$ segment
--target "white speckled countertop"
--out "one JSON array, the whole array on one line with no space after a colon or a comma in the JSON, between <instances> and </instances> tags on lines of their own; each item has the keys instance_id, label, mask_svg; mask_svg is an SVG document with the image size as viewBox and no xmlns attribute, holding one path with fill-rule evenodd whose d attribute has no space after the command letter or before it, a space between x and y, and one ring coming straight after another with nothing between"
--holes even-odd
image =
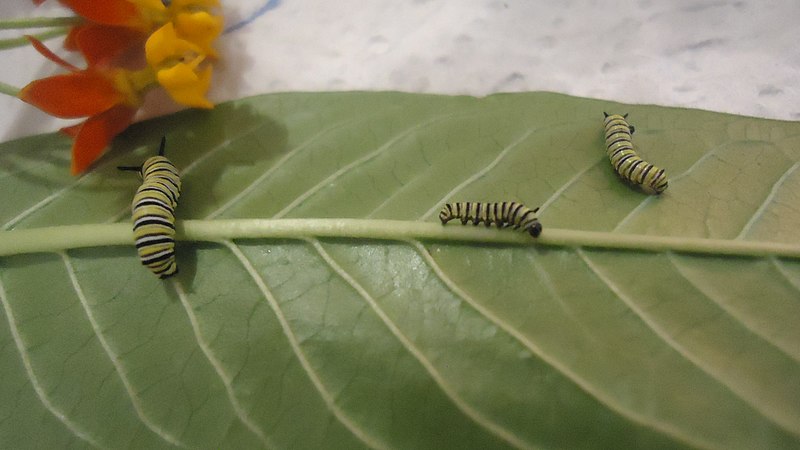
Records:
<instances>
[{"instance_id":1,"label":"white speckled countertop","mask_svg":"<svg viewBox=\"0 0 800 450\"><path fill-rule=\"evenodd\" d=\"M223 59L216 70L212 99L218 101L278 91L387 90L433 93L484 95L491 93L544 90L624 102L680 106L786 120L800 120L800 2L796 0L604 0L567 0L559 2L532 0L341 0L334 2L315 0L224 0L228 31L219 42ZM54 130L63 124L12 98L0 97L0 140ZM0 80L20 87L31 79L51 75L58 69L29 48L1 52ZM54 0L35 10L27 1L0 3L0 18L66 14ZM149 105L150 116L164 111ZM61 47L56 40L47 42L54 48ZM0 36L8 37L18 33L5 31Z\"/></svg>"}]
</instances>

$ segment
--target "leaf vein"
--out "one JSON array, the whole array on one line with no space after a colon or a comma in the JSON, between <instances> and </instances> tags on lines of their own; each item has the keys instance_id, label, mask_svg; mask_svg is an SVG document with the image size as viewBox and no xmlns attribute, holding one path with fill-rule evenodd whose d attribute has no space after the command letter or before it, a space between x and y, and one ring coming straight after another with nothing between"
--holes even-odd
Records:
<instances>
[{"instance_id":1,"label":"leaf vein","mask_svg":"<svg viewBox=\"0 0 800 450\"><path fill-rule=\"evenodd\" d=\"M740 233L735 239L743 239L747 235L758 219L762 217L766 209L773 200L782 185L800 166L800 162L796 162L775 182L770 192L763 202L743 228Z\"/></svg>"},{"instance_id":2,"label":"leaf vein","mask_svg":"<svg viewBox=\"0 0 800 450\"><path fill-rule=\"evenodd\" d=\"M288 152L266 171L257 178L227 202L211 213L205 219L215 218L255 190L262 182L271 176L284 165L287 161L312 144L319 138L359 120L351 118L350 120L342 121L320 131L295 147Z\"/></svg>"},{"instance_id":3,"label":"leaf vein","mask_svg":"<svg viewBox=\"0 0 800 450\"><path fill-rule=\"evenodd\" d=\"M445 202L458 192L471 183L479 179L489 172L503 160L508 154L508 153L530 137L533 133L544 127L530 129L519 138L501 150L494 160L485 167L472 175L454 188L444 196L418 219L424 221L441 208L441 204Z\"/></svg>"},{"instance_id":4,"label":"leaf vein","mask_svg":"<svg viewBox=\"0 0 800 450\"><path fill-rule=\"evenodd\" d=\"M767 336L764 331L759 329L748 321L746 316L740 314L738 315L720 301L713 291L702 286L692 277L688 274L683 264L675 258L673 254L669 253L666 255L673 266L674 266L680 276L701 293L727 315L733 319L748 331L794 361L800 364L800 355L793 353L793 349L789 349L785 348Z\"/></svg>"},{"instance_id":5,"label":"leaf vein","mask_svg":"<svg viewBox=\"0 0 800 450\"><path fill-rule=\"evenodd\" d=\"M340 423L346 428L357 438L372 448L389 448L386 444L367 434L365 430L360 429L356 423L337 405L331 393L327 391L323 383L309 361L281 309L276 299L255 267L234 242L230 241L221 242L231 251L253 280L276 316L292 350L301 366L318 392L323 402Z\"/></svg>"},{"instance_id":6,"label":"leaf vein","mask_svg":"<svg viewBox=\"0 0 800 450\"><path fill-rule=\"evenodd\" d=\"M669 180L671 186L675 186L678 181L690 174L705 161L715 155L716 151L727 146L731 145L731 143L727 143L715 147L711 149L694 163L685 171ZM633 210L621 220L613 230L614 231L619 231L634 217L651 202L659 196L650 195L639 203Z\"/></svg>"},{"instance_id":7,"label":"leaf vein","mask_svg":"<svg viewBox=\"0 0 800 450\"><path fill-rule=\"evenodd\" d=\"M763 399L742 392L725 377L717 372L700 358L678 342L650 317L625 294L620 287L604 274L600 270L590 259L581 248L576 251L594 274L634 313L663 341L685 359L693 364L713 379L723 385L735 396L758 412L768 420L782 428L794 434L798 434L798 430L792 429L798 425L790 419L779 417L765 405Z\"/></svg>"},{"instance_id":8,"label":"leaf vein","mask_svg":"<svg viewBox=\"0 0 800 450\"><path fill-rule=\"evenodd\" d=\"M6 230L10 229L23 220L35 212L44 207L67 192L75 187L84 180L86 179L89 174L85 174L78 178L75 182L52 193L19 214L3 225L2 229Z\"/></svg>"},{"instance_id":9,"label":"leaf vein","mask_svg":"<svg viewBox=\"0 0 800 450\"><path fill-rule=\"evenodd\" d=\"M373 159L392 147L397 143L410 136L419 130L434 124L454 117L453 113L436 116L426 121L414 125L395 135L382 145L371 152L345 165L300 195L283 209L272 217L276 219L284 216L303 202L332 182L353 169Z\"/></svg>"},{"instance_id":10,"label":"leaf vein","mask_svg":"<svg viewBox=\"0 0 800 450\"><path fill-rule=\"evenodd\" d=\"M268 123L261 122L256 125L244 131L239 133L231 139L227 139L223 141L211 148L180 171L182 177L192 172L195 168L220 151L228 147L230 144L250 135L250 134L267 126ZM117 222L128 215L130 210L130 206L125 206L124 208L109 218L105 223L112 223Z\"/></svg>"},{"instance_id":11,"label":"leaf vein","mask_svg":"<svg viewBox=\"0 0 800 450\"><path fill-rule=\"evenodd\" d=\"M596 166L602 163L606 158L602 157L595 162L589 165L580 171L555 191L539 208L540 214L543 212L569 188L588 172L590 170Z\"/></svg>"},{"instance_id":12,"label":"leaf vein","mask_svg":"<svg viewBox=\"0 0 800 450\"><path fill-rule=\"evenodd\" d=\"M770 261L780 274L785 279L797 290L800 291L800 281L794 279L794 278L786 269L783 264L778 258L774 257L769 257Z\"/></svg>"},{"instance_id":13,"label":"leaf vein","mask_svg":"<svg viewBox=\"0 0 800 450\"><path fill-rule=\"evenodd\" d=\"M444 378L427 358L400 329L377 303L373 297L348 273L328 254L317 239L307 239L325 261L338 276L344 280L359 294L403 346L425 369L447 397L451 400L456 407L475 423L516 448L536 448L521 438L484 415L475 409L459 396L457 392L446 382Z\"/></svg>"},{"instance_id":14,"label":"leaf vein","mask_svg":"<svg viewBox=\"0 0 800 450\"><path fill-rule=\"evenodd\" d=\"M90 434L68 418L66 413L52 403L40 383L35 373L23 340L16 325L16 321L5 291L2 281L0 281L0 302L3 306L7 319L13 340L15 344L32 387L43 406L72 433L82 440L97 448L103 448Z\"/></svg>"},{"instance_id":15,"label":"leaf vein","mask_svg":"<svg viewBox=\"0 0 800 450\"><path fill-rule=\"evenodd\" d=\"M479 303L455 283L436 262L428 250L418 241L408 241L426 261L437 276L454 294L462 299L475 310L518 342L529 351L568 379L580 389L617 414L678 441L702 448L708 448L712 447L711 443L686 435L682 430L672 425L648 418L617 402L613 396L593 387L591 383L549 354L514 327L501 319Z\"/></svg>"},{"instance_id":16,"label":"leaf vein","mask_svg":"<svg viewBox=\"0 0 800 450\"><path fill-rule=\"evenodd\" d=\"M163 440L173 445L181 447L186 447L179 439L160 427L151 420L143 410L139 397L133 388L129 379L121 364L119 355L115 354L105 338L95 317L79 282L76 273L68 255L63 251L58 253L64 264L69 278L76 295L86 314L94 333L117 373L130 399L135 412L144 425Z\"/></svg>"},{"instance_id":17,"label":"leaf vein","mask_svg":"<svg viewBox=\"0 0 800 450\"><path fill-rule=\"evenodd\" d=\"M238 400L232 386L232 377L227 374L220 361L216 358L207 342L203 339L198 320L189 302L186 292L179 281L173 280L172 285L187 314L196 340L199 347L221 380L225 389L228 399L235 413L241 422L268 448L274 448L276 447L267 437L247 413Z\"/></svg>"}]
</instances>

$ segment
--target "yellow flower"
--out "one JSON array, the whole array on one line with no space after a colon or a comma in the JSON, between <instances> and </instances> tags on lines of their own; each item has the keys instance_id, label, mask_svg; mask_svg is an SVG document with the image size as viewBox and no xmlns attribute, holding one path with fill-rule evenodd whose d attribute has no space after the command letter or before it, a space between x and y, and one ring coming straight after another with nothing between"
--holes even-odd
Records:
<instances>
[{"instance_id":1,"label":"yellow flower","mask_svg":"<svg viewBox=\"0 0 800 450\"><path fill-rule=\"evenodd\" d=\"M145 44L145 54L148 65L157 70L164 65L169 65L171 59L173 63L196 55L201 54L201 49L189 41L179 37L176 32L173 23L169 22L151 34Z\"/></svg>"},{"instance_id":2,"label":"yellow flower","mask_svg":"<svg viewBox=\"0 0 800 450\"><path fill-rule=\"evenodd\" d=\"M177 14L173 21L177 34L181 37L189 41L198 46L203 54L213 57L217 56L216 51L213 49L212 44L222 32L223 22L221 17L214 16L205 11L189 12L185 12Z\"/></svg>"},{"instance_id":3,"label":"yellow flower","mask_svg":"<svg viewBox=\"0 0 800 450\"><path fill-rule=\"evenodd\" d=\"M193 107L210 108L214 105L204 97L210 85L212 69L210 65L200 68L206 57L201 47L185 39L179 37L171 21L154 32L147 41L145 45L145 53L148 64L156 73L156 77L159 83L176 102Z\"/></svg>"},{"instance_id":4,"label":"yellow flower","mask_svg":"<svg viewBox=\"0 0 800 450\"><path fill-rule=\"evenodd\" d=\"M211 46L223 30L223 19L210 13L212 9L219 7L219 0L173 0L166 4L159 0L132 0L142 15L162 25L152 33L145 43L145 55L148 65L156 74L157 81L176 102L192 107L209 108L214 106L206 97L210 82L212 71L209 60L217 58L217 51Z\"/></svg>"},{"instance_id":5,"label":"yellow flower","mask_svg":"<svg viewBox=\"0 0 800 450\"><path fill-rule=\"evenodd\" d=\"M219 0L173 0L170 5L173 10L196 9L209 9L214 8L219 6Z\"/></svg>"},{"instance_id":6,"label":"yellow flower","mask_svg":"<svg viewBox=\"0 0 800 450\"><path fill-rule=\"evenodd\" d=\"M166 5L160 0L128 0L135 5L140 17L145 18L153 25L157 27L167 22L173 20L178 14L208 11L219 7L219 0L173 0Z\"/></svg>"},{"instance_id":7,"label":"yellow flower","mask_svg":"<svg viewBox=\"0 0 800 450\"><path fill-rule=\"evenodd\" d=\"M197 56L195 59L187 63L182 62L174 65L171 68L159 70L157 74L157 78L159 83L169 94L176 102L192 107L201 108L213 108L213 104L204 97L209 88L212 74L212 67L208 65L198 73L197 67L203 60L204 56Z\"/></svg>"}]
</instances>

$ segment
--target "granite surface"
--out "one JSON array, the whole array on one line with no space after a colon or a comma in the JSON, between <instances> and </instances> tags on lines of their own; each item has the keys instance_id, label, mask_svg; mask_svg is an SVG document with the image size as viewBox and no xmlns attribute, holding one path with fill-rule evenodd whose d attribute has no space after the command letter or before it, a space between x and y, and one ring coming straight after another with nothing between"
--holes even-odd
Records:
<instances>
[{"instance_id":1,"label":"granite surface","mask_svg":"<svg viewBox=\"0 0 800 450\"><path fill-rule=\"evenodd\" d=\"M212 100L219 101L262 93L285 91L392 90L432 93L483 95L492 93L543 90L625 102L681 106L785 120L800 120L800 2L796 0L674 0L568 0L559 2L532 0L427 0L388 1L344 0L329 2L317 0L223 0L227 30L219 44L223 58L216 69ZM0 140L56 129L66 123L51 118L13 98L0 97ZM31 79L55 74L58 69L29 48L3 51L0 80L20 87ZM0 2L0 18L66 14L54 0L35 10L28 1ZM161 98L148 99L147 116L170 111ZM19 31L3 31L0 37L18 36ZM54 48L61 48L58 40L47 42Z\"/></svg>"}]
</instances>

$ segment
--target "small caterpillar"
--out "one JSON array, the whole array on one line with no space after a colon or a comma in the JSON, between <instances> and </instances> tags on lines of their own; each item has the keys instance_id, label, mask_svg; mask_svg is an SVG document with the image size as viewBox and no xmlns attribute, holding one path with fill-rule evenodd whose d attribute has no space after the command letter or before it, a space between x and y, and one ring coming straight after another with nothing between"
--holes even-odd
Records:
<instances>
[{"instance_id":1,"label":"small caterpillar","mask_svg":"<svg viewBox=\"0 0 800 450\"><path fill-rule=\"evenodd\" d=\"M645 192L656 195L661 193L669 186L665 170L645 161L637 155L633 148L631 137L635 128L626 121L627 115L612 114L610 115L604 112L605 138L607 154L616 173L627 182L641 187Z\"/></svg>"},{"instance_id":2,"label":"small caterpillar","mask_svg":"<svg viewBox=\"0 0 800 450\"><path fill-rule=\"evenodd\" d=\"M537 237L541 234L542 226L538 219L536 214L539 208L531 209L518 202L498 202L490 203L468 202L459 202L445 205L438 216L443 225L453 219L460 219L464 225L471 221L475 226L482 222L488 227L494 224L499 228L510 226L530 233L532 237Z\"/></svg>"},{"instance_id":3,"label":"small caterpillar","mask_svg":"<svg viewBox=\"0 0 800 450\"><path fill-rule=\"evenodd\" d=\"M140 166L128 166L118 167L119 170L138 172L143 180L134 197L132 204L133 229L137 251L143 265L147 266L151 271L162 279L172 276L178 272L175 254L175 220L174 213L180 193L181 180L177 169L164 155L166 137L162 138L158 155L149 158Z\"/></svg>"}]
</instances>

